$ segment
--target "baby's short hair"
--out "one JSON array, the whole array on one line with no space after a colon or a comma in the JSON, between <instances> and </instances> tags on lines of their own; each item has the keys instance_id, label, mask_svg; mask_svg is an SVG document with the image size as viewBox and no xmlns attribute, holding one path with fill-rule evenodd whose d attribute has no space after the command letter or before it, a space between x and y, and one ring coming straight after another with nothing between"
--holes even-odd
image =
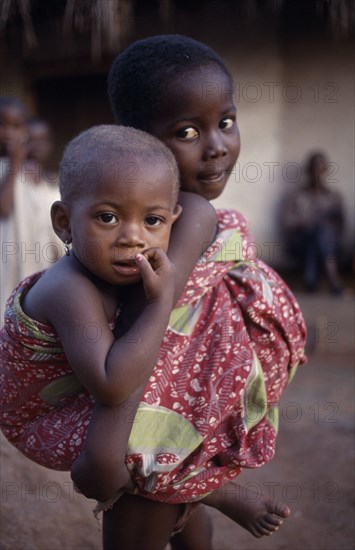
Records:
<instances>
[{"instance_id":1,"label":"baby's short hair","mask_svg":"<svg viewBox=\"0 0 355 550\"><path fill-rule=\"evenodd\" d=\"M68 143L65 149L60 166L60 189L61 197L64 202L73 201L87 192L91 185L97 183L100 179L104 169L113 169L115 177L119 177L123 159L129 157L132 165L132 155L140 159L155 162L158 170L165 165L171 173L172 200L175 206L179 190L179 175L175 158L171 152L163 143L153 136L137 129L114 125L99 125L82 132Z\"/></svg>"},{"instance_id":2,"label":"baby's short hair","mask_svg":"<svg viewBox=\"0 0 355 550\"><path fill-rule=\"evenodd\" d=\"M218 54L206 45L191 38L181 35L159 35L135 42L117 56L111 67L108 79L108 93L112 110L117 122L121 124L149 131L151 122L158 114L164 98L168 95L171 81L203 66L215 65L232 81L231 75L225 64Z\"/></svg>"}]
</instances>

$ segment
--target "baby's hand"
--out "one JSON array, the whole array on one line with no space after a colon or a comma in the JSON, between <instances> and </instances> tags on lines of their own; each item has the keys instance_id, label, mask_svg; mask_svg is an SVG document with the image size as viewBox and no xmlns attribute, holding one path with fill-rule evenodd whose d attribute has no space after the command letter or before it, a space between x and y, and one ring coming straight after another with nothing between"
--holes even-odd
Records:
<instances>
[{"instance_id":1,"label":"baby's hand","mask_svg":"<svg viewBox=\"0 0 355 550\"><path fill-rule=\"evenodd\" d=\"M173 297L175 278L175 268L168 258L165 252L159 248L152 248L145 251L144 254L137 254L135 259L139 268L143 283L145 295L147 300L152 301L159 300L165 297L170 299Z\"/></svg>"}]
</instances>

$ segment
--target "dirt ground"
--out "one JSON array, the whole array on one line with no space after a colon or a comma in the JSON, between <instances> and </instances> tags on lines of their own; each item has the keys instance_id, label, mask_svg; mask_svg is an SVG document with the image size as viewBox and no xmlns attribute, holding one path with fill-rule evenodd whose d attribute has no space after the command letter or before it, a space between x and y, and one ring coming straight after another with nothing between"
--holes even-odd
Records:
<instances>
[{"instance_id":1,"label":"dirt ground","mask_svg":"<svg viewBox=\"0 0 355 550\"><path fill-rule=\"evenodd\" d=\"M325 295L310 298L304 295L298 295L305 314L310 334L309 363L299 371L284 395L280 409L280 432L276 456L270 463L258 470L247 470L238 478L248 496L248 488L282 500L292 509L292 515L273 537L256 539L233 522L216 511L210 511L214 527L214 549L220 550L352 550L354 545L354 300L350 297L333 298ZM99 526L92 514L93 503L74 493L68 474L50 471L34 464L23 457L1 437L1 550L101 550L101 535Z\"/></svg>"}]
</instances>

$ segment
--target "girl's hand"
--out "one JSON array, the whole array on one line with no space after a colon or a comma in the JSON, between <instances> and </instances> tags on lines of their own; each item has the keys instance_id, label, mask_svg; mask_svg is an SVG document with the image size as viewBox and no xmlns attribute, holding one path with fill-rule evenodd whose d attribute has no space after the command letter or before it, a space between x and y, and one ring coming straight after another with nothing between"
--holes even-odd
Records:
<instances>
[{"instance_id":1,"label":"girl's hand","mask_svg":"<svg viewBox=\"0 0 355 550\"><path fill-rule=\"evenodd\" d=\"M175 268L168 258L165 252L159 248L152 248L145 251L144 254L138 254L135 258L142 278L144 289L146 299L150 301L158 301L164 298L173 299L175 276Z\"/></svg>"}]
</instances>

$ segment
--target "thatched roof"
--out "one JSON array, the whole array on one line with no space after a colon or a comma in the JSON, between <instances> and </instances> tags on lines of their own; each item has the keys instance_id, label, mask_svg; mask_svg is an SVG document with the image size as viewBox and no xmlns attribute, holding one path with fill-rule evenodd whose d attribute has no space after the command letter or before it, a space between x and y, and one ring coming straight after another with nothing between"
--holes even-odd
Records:
<instances>
[{"instance_id":1,"label":"thatched roof","mask_svg":"<svg viewBox=\"0 0 355 550\"><path fill-rule=\"evenodd\" d=\"M21 25L21 31L27 48L35 48L38 44L35 28L37 19L44 16L53 17L53 13L61 19L63 35L73 39L78 36L86 34L90 36L91 50L91 59L98 59L103 52L109 53L116 52L125 42L127 38L134 29L135 19L135 10L142 0L2 0L0 11L0 30L4 30L8 26L14 24ZM355 18L355 2L350 0L286 0L219 0L220 3L224 2L233 4L233 8L238 8L244 17L253 18L261 8L274 13L276 17L289 9L296 10L304 1L307 5L307 9L325 25L329 28L333 36L345 36L353 33ZM193 8L203 10L206 5L211 4L211 0L191 0L187 3L183 0L145 0L145 6L154 5L158 2L160 18L167 23L173 16L174 10L182 6L186 9L188 5Z\"/></svg>"}]
</instances>

